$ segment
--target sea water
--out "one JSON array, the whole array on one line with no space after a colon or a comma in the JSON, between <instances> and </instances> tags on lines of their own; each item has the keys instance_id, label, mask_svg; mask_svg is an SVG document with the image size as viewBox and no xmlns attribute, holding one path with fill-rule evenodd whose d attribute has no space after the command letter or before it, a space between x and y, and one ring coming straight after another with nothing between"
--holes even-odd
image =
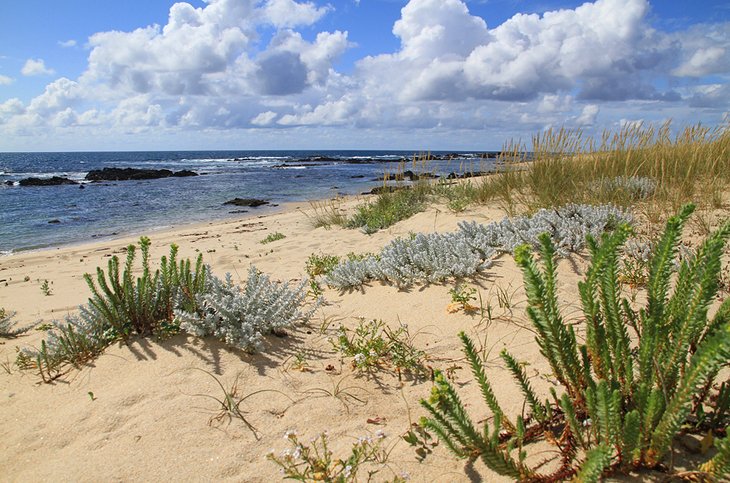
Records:
<instances>
[{"instance_id":1,"label":"sea water","mask_svg":"<svg viewBox=\"0 0 730 483\"><path fill-rule=\"evenodd\" d=\"M254 198L266 200L273 205L289 202L313 200L366 192L380 184L384 173L413 168L411 162L399 167L399 160L413 158L414 153L405 151L177 151L171 152L0 153L0 254L81 242L191 223L244 216L243 209L250 214L265 212L266 208L243 208L223 204L234 198ZM134 181L88 183L83 179L89 171L107 167L182 170L193 170L201 176ZM432 153L444 160L416 164L416 168L439 174L469 170L488 171L493 165L494 159L483 160L476 153ZM79 185L28 187L17 186L20 180L28 177L47 178L61 176L83 183Z\"/></svg>"}]
</instances>

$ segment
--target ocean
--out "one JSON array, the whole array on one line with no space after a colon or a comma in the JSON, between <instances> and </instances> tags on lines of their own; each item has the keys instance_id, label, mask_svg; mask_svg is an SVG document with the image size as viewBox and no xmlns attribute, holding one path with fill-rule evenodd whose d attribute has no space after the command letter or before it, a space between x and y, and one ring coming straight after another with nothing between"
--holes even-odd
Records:
<instances>
[{"instance_id":1,"label":"ocean","mask_svg":"<svg viewBox=\"0 0 730 483\"><path fill-rule=\"evenodd\" d=\"M482 159L482 153L432 152L436 160L429 161L425 167L418 162L415 169L411 162L401 165L401 160L412 160L415 153L407 151L173 151L169 152L79 152L53 153L0 153L0 254L64 245L200 222L265 213L281 203L322 199L366 192L382 184L383 173L405 169L426 171L443 176L451 172L492 170L494 159ZM192 170L201 176L133 181L87 182L84 178L89 171L108 167L148 169ZM26 178L49 178L54 176L66 177L82 184L53 186L19 186L19 181ZM246 208L224 205L226 201L239 197L262 199L271 204L258 208Z\"/></svg>"}]
</instances>

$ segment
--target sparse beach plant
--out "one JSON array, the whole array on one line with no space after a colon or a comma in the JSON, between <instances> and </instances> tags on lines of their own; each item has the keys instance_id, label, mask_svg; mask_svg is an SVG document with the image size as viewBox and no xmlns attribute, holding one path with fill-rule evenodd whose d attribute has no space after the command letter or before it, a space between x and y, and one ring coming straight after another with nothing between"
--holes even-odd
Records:
<instances>
[{"instance_id":1,"label":"sparse beach plant","mask_svg":"<svg viewBox=\"0 0 730 483\"><path fill-rule=\"evenodd\" d=\"M343 385L349 376L344 376L336 381L332 378L332 389L320 387L316 387L305 390L304 393L318 397L331 397L338 400L343 406L349 415L349 404L358 404L363 406L367 404L367 400L355 394L358 393L368 393L368 391L362 387L353 385Z\"/></svg>"},{"instance_id":2,"label":"sparse beach plant","mask_svg":"<svg viewBox=\"0 0 730 483\"><path fill-rule=\"evenodd\" d=\"M362 320L352 332L343 326L338 329L336 338L331 338L330 342L336 350L345 356L353 358L352 364L354 368L364 371L370 371L390 367L396 371L400 380L404 372L414 377L422 377L427 371L425 365L426 353L414 347L413 340L407 325L401 324L395 329L391 329L381 320L372 320L367 322Z\"/></svg>"},{"instance_id":3,"label":"sparse beach plant","mask_svg":"<svg viewBox=\"0 0 730 483\"><path fill-rule=\"evenodd\" d=\"M275 232L270 234L259 242L262 244L266 244L271 243L285 238L287 237L283 234L279 232Z\"/></svg>"},{"instance_id":4,"label":"sparse beach plant","mask_svg":"<svg viewBox=\"0 0 730 483\"><path fill-rule=\"evenodd\" d=\"M15 312L11 312L0 306L0 337L5 338L12 338L22 334L30 330L33 326L32 324L27 326L15 327L13 320L16 314Z\"/></svg>"},{"instance_id":5,"label":"sparse beach plant","mask_svg":"<svg viewBox=\"0 0 730 483\"><path fill-rule=\"evenodd\" d=\"M467 312L475 310L475 307L471 305L471 301L476 299L477 289L465 286L458 285L448 291L450 295L452 303Z\"/></svg>"},{"instance_id":6,"label":"sparse beach plant","mask_svg":"<svg viewBox=\"0 0 730 483\"><path fill-rule=\"evenodd\" d=\"M340 257L328 254L313 254L307 259L305 269L310 278L314 278L321 275L327 275L340 261Z\"/></svg>"},{"instance_id":7,"label":"sparse beach plant","mask_svg":"<svg viewBox=\"0 0 730 483\"><path fill-rule=\"evenodd\" d=\"M329 445L328 435L325 431L312 439L308 444L301 441L295 431L286 431L284 438L291 446L278 455L272 449L266 457L279 466L285 478L304 482L319 481L338 483L354 482L358 481L358 474L367 471L367 481L371 481L374 476L382 470L388 459L388 453L382 445L386 435L381 431L376 432L375 436L367 436L361 437L352 445L350 454L341 458L336 458ZM406 480L396 475L392 481L396 483L401 483Z\"/></svg>"},{"instance_id":8,"label":"sparse beach plant","mask_svg":"<svg viewBox=\"0 0 730 483\"><path fill-rule=\"evenodd\" d=\"M258 390L245 395L241 395L239 387L240 373L236 375L233 383L230 389L226 389L218 377L206 370L198 368L190 368L207 374L212 378L224 394L221 398L207 394L194 394L193 396L210 398L219 404L218 412L211 416L208 423L210 425L222 423L225 419L227 425L231 423L234 419L238 419L242 421L254 436L256 440L260 439L258 431L247 419L241 405L249 398L259 394L274 392L282 395L291 400L290 398L280 391L269 389Z\"/></svg>"},{"instance_id":9,"label":"sparse beach plant","mask_svg":"<svg viewBox=\"0 0 730 483\"><path fill-rule=\"evenodd\" d=\"M318 228L322 227L329 230L332 226L337 226L344 227L347 223L347 217L341 208L341 202L335 198L335 200L315 201L309 202L313 212L312 214L305 213L309 218L314 228Z\"/></svg>"},{"instance_id":10,"label":"sparse beach plant","mask_svg":"<svg viewBox=\"0 0 730 483\"><path fill-rule=\"evenodd\" d=\"M574 327L565 323L558 304L555 260L557 251L547 234L540 236L540 265L534 259L527 244L516 249L515 258L523 273L528 302L527 314L535 330L540 353L546 358L563 391L560 396L551 388L551 397L544 400L536 394L519 362L505 350L500 354L524 394L529 413L509 419L495 397L482 360L470 339L461 332L464 351L480 390L493 415L491 427L486 418L482 429L475 426L451 383L439 372L430 398L421 402L430 415L421 424L432 432L458 457L478 457L492 470L520 481L577 479L596 481L603 475L643 468L672 472L671 444L676 434L696 431L714 436L715 456L693 473L696 478L726 478L729 458L727 404L720 393L711 395L718 372L730 360L730 299L723 300L712 317L707 314L717 292L721 257L730 232L730 220L725 223L679 264L675 263L682 228L694 207L689 204L670 220L651 254L646 306L637 312L618 290L619 250L630 232L625 224L600 239L588 238L592 264L579 288L584 317L585 343L579 344ZM560 453L561 465L548 475L526 463L528 445L547 434Z\"/></svg>"},{"instance_id":11,"label":"sparse beach plant","mask_svg":"<svg viewBox=\"0 0 730 483\"><path fill-rule=\"evenodd\" d=\"M49 282L48 280L44 280L40 285L40 289L43 294L43 295L48 296L52 295L52 290L50 287Z\"/></svg>"}]
</instances>

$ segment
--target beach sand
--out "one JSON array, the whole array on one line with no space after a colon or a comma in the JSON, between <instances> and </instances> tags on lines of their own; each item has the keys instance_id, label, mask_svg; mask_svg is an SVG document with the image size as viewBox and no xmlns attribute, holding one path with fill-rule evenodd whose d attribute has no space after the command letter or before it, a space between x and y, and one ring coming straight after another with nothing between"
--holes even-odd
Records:
<instances>
[{"instance_id":1,"label":"beach sand","mask_svg":"<svg viewBox=\"0 0 730 483\"><path fill-rule=\"evenodd\" d=\"M422 462L418 462L413 448L400 438L425 413L418 401L429 396L431 380L399 379L388 367L370 374L354 371L350 358L341 357L328 341L340 324L353 329L360 320L380 319L392 327L407 323L415 346L427 353L431 367L449 372L470 412L481 420L489 415L461 351L457 333L466 330L487 356L488 374L506 411L513 416L523 412L523 398L497 355L505 346L523 363L534 387L545 395L553 380L527 326L521 274L510 256L500 256L493 267L467 284L480 292L484 304L493 306L493 320L482 320L479 314L447 313L453 283L399 288L375 282L350 293L324 288L326 303L308 324L289 331L287 337L268 336L264 350L253 355L231 349L216 340L177 335L168 340L136 339L127 344L115 344L82 370L73 369L52 384L42 384L32 371L20 371L13 364L19 347L38 346L45 332L34 330L15 339L2 339L0 360L9 370L0 370L0 478L4 481L279 481L279 468L265 457L269 450L279 453L290 447L283 434L294 429L305 442L327 430L334 457L346 457L357 438L383 431L389 456L385 465L367 466L362 469L381 469L373 480L382 481L407 472L412 481L510 481L494 474L479 461L471 463L453 457L442 443ZM397 225L369 236L357 230L313 228L307 214L312 209L304 203L266 216L177 228L151 234L153 262L168 252L170 243L179 244L181 256L193 258L199 253L219 277L230 271L235 281L243 281L251 264L276 280L297 282L306 277L305 262L312 253L376 252L394 238L413 232L454 231L460 220L497 221L506 215L497 208L480 206L455 214L439 204ZM138 238L132 237L0 257L0 306L17 313L17 324L46 323L74 312L89 296L82 275L106 264L111 255L123 253L124 247ZM588 264L585 258L577 254L559 262L559 289L567 321L579 318L577 283ZM213 398L225 397L212 374L229 390L236 382L239 396L255 393L240 405L246 420L257 429L259 440L241 419L227 417ZM287 238L264 245L259 242L273 232L281 232ZM533 462L558 455L550 450L531 457ZM45 296L39 286L47 279L53 294ZM358 200L343 200L343 209L352 208Z\"/></svg>"}]
</instances>

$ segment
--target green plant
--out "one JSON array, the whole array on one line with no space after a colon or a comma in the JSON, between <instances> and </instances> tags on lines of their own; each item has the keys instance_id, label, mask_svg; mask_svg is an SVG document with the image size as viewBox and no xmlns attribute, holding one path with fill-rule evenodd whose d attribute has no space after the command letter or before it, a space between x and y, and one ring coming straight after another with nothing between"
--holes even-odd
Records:
<instances>
[{"instance_id":1,"label":"green plant","mask_svg":"<svg viewBox=\"0 0 730 483\"><path fill-rule=\"evenodd\" d=\"M41 292L46 296L48 296L52 295L52 290L50 287L49 282L48 280L44 280L41 285L40 288Z\"/></svg>"},{"instance_id":2,"label":"green plant","mask_svg":"<svg viewBox=\"0 0 730 483\"><path fill-rule=\"evenodd\" d=\"M579 286L586 334L585 344L579 344L572 326L566 325L561 315L556 290L555 249L547 236L541 236L541 271L526 245L516 250L515 259L522 270L528 299L527 313L536 333L536 342L564 391L560 396L552 389L550 399L542 401L533 389L521 365L505 350L500 354L524 394L530 414L511 420L503 411L486 376L483 363L468 336L460 334L465 353L482 394L493 415L493 423L477 430L453 387L443 375L437 372L430 400L421 402L431 415L421 423L435 432L451 451L460 456L480 457L490 469L518 480L583 478L595 482L602 474L645 467L672 472L671 464L662 467L676 433L692 430L699 415L704 422L702 429L726 438L716 440L718 455L698 470L707 477L728 464L726 403L719 402L722 396L710 397L713 379L730 357L730 299L725 300L711 319L707 312L717 292L721 256L730 231L729 220L676 268L674 262L683 225L693 210L690 204L671 218L651 257L646 306L637 312L619 292L619 249L630 232L626 225L597 241L587 240L593 263ZM526 446L548 432L562 434L550 439L562 455L562 465L550 475L543 475L526 464ZM636 333L633 340L627 329L633 328ZM586 455L580 459L578 449Z\"/></svg>"},{"instance_id":3,"label":"green plant","mask_svg":"<svg viewBox=\"0 0 730 483\"><path fill-rule=\"evenodd\" d=\"M418 182L414 186L401 189L391 192L385 191L378 195L375 200L358 206L355 213L348 221L346 227L351 228L360 228L366 233L370 234L382 229L389 227L396 223L424 210L430 188L428 182Z\"/></svg>"},{"instance_id":4,"label":"green plant","mask_svg":"<svg viewBox=\"0 0 730 483\"><path fill-rule=\"evenodd\" d=\"M447 308L447 312L453 312L461 309L465 312L475 312L480 309L474 306L470 303L472 300L476 300L475 294L477 293L476 289L457 285L457 286L449 290L452 302Z\"/></svg>"},{"instance_id":5,"label":"green plant","mask_svg":"<svg viewBox=\"0 0 730 483\"><path fill-rule=\"evenodd\" d=\"M97 268L96 283L90 274L85 274L84 277L92 293L89 303L97 312L104 326L108 326L117 336L127 339L131 334L148 335L156 332L161 328L169 330L174 317L174 310L180 296L180 308L191 313L197 309L196 296L205 289L206 271L200 254L193 270L189 260L177 262L177 245L171 245L169 259L163 256L158 270L153 273L150 266L149 254L150 240L146 237L141 237L139 242L142 259L142 271L141 276L134 278L134 264L136 256L136 247L129 244L123 272L120 277L118 257L114 256L109 260L107 275L101 268Z\"/></svg>"},{"instance_id":6,"label":"green plant","mask_svg":"<svg viewBox=\"0 0 730 483\"><path fill-rule=\"evenodd\" d=\"M327 432L323 432L308 444L302 443L295 432L290 430L284 436L294 449L285 449L279 457L272 451L267 455L268 459L278 465L287 479L291 479L304 482L311 481L320 481L341 483L358 481L357 476L364 465L369 464L376 465L373 469L368 470L367 481L371 480L376 474L382 470L388 459L388 453L382 446L382 442L386 435L381 431L377 432L375 438L369 436L361 437L352 445L350 454L345 458L334 458L334 453L329 448ZM396 476L393 482L397 483L404 482L402 478Z\"/></svg>"},{"instance_id":7,"label":"green plant","mask_svg":"<svg viewBox=\"0 0 730 483\"><path fill-rule=\"evenodd\" d=\"M176 332L179 328L174 320L174 308L197 309L197 295L206 289L207 268L203 266L200 255L194 269L189 260L177 262L177 245L171 245L169 258L162 256L159 270L152 274L149 262L149 239L143 236L140 240L142 256L142 274L134 277L135 245L128 246L124 270L120 277L118 256L108 261L108 276L101 268L97 268L96 283L90 274L83 275L92 293L87 304L80 307L80 314L66 317L65 323L54 321L46 340L41 341L39 349L23 349L18 356L18 364L26 369L35 368L44 381L49 382L59 377L65 365L70 364L77 367L94 358L115 340L128 338L134 334L145 335L153 334L166 335Z\"/></svg>"},{"instance_id":8,"label":"green plant","mask_svg":"<svg viewBox=\"0 0 730 483\"><path fill-rule=\"evenodd\" d=\"M382 320L372 320L368 322L361 320L350 337L350 331L343 326L338 329L336 339L330 339L330 342L336 350L349 357L353 357L353 367L368 371L373 369L382 368L389 365L393 367L397 373L400 381L403 372L416 377L423 376L427 371L424 364L425 358L425 353L415 348L407 325L401 324L394 330L389 328Z\"/></svg>"},{"instance_id":9,"label":"green plant","mask_svg":"<svg viewBox=\"0 0 730 483\"><path fill-rule=\"evenodd\" d=\"M283 234L279 232L275 232L270 234L262 240L259 242L262 244L266 244L286 238L287 237Z\"/></svg>"},{"instance_id":10,"label":"green plant","mask_svg":"<svg viewBox=\"0 0 730 483\"><path fill-rule=\"evenodd\" d=\"M306 261L306 271L310 278L314 279L316 276L328 274L340 261L340 257L334 255L322 254L316 254L312 253Z\"/></svg>"}]
</instances>

